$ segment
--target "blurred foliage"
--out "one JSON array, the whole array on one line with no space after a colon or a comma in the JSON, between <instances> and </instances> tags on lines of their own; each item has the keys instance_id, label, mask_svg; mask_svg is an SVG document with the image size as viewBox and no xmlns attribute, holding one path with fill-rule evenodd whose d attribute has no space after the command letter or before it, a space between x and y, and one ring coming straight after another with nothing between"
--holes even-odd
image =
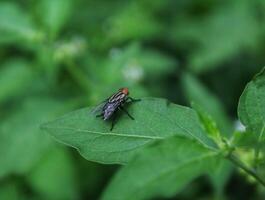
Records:
<instances>
[{"instance_id":1,"label":"blurred foliage","mask_svg":"<svg viewBox=\"0 0 265 200\"><path fill-rule=\"evenodd\" d=\"M265 42L265 0L177 0L115 0L111 1L103 0L96 1L88 0L2 0L0 4L0 126L0 199L52 199L96 199L103 195L103 191L116 170L115 166L101 165L84 160L74 149L61 146L39 129L39 125L76 108L98 104L118 89L125 86L130 87L131 95L137 97L151 96L167 98L175 103L188 105L193 101L202 112L209 113L203 120L212 120L223 135L229 136L234 143L244 147L252 146L255 139L245 138L246 132L232 135L237 119L237 105L240 95L248 81L264 66ZM204 198L241 199L264 199L264 189L254 185L253 181L242 181L241 174L230 171L231 167L225 164L210 174L210 181L203 177L192 182L192 191L179 190L175 185L173 191L180 191L173 199L200 199ZM129 167L119 172L113 180L118 186L119 173L129 173ZM261 144L259 159L263 158L265 152ZM264 168L260 167L257 171L264 176ZM242 155L253 155L245 151ZM147 154L153 150L151 148L146 150ZM170 148L164 145L160 148ZM156 163L154 156L152 162ZM135 160L135 165L140 161ZM174 151L171 156L175 157ZM129 178L126 183L130 183Z\"/></svg>"}]
</instances>

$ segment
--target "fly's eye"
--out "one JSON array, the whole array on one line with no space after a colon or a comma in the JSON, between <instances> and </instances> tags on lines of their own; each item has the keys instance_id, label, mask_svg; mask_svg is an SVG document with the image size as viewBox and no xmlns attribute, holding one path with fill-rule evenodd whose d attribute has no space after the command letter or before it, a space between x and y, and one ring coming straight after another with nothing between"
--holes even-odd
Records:
<instances>
[{"instance_id":1,"label":"fly's eye","mask_svg":"<svg viewBox=\"0 0 265 200\"><path fill-rule=\"evenodd\" d=\"M128 88L122 88L121 92L126 95L130 94L129 93L129 92Z\"/></svg>"},{"instance_id":2,"label":"fly's eye","mask_svg":"<svg viewBox=\"0 0 265 200\"><path fill-rule=\"evenodd\" d=\"M128 88L121 88L120 87L119 92L121 92L126 95L130 94L129 93L129 92Z\"/></svg>"}]
</instances>

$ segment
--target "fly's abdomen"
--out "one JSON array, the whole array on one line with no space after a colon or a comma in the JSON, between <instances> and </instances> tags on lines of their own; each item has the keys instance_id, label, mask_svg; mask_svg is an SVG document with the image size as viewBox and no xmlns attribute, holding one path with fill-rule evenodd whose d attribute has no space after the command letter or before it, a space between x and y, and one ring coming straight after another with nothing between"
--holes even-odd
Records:
<instances>
[{"instance_id":1,"label":"fly's abdomen","mask_svg":"<svg viewBox=\"0 0 265 200\"><path fill-rule=\"evenodd\" d=\"M115 105L111 104L107 104L104 109L103 111L104 119L104 120L108 120L112 115L115 111L116 109Z\"/></svg>"}]
</instances>

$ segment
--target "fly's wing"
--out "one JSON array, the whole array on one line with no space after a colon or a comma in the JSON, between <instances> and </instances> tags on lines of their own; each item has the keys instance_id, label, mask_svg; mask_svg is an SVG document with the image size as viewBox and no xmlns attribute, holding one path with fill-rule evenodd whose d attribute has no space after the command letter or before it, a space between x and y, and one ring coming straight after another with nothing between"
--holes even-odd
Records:
<instances>
[{"instance_id":1,"label":"fly's wing","mask_svg":"<svg viewBox=\"0 0 265 200\"><path fill-rule=\"evenodd\" d=\"M97 106L94 107L91 112L94 114L98 114L97 115L101 114L103 110L105 105L108 103L107 113L108 112L110 112L110 115L120 106L122 101L123 101L123 97L121 96L122 94L123 93L119 92L117 93L116 93L111 96L105 100Z\"/></svg>"},{"instance_id":2,"label":"fly's wing","mask_svg":"<svg viewBox=\"0 0 265 200\"><path fill-rule=\"evenodd\" d=\"M101 113L103 109L103 108L107 102L108 100L107 99L105 100L99 104L93 107L90 112L91 113L95 115L101 114Z\"/></svg>"},{"instance_id":3,"label":"fly's wing","mask_svg":"<svg viewBox=\"0 0 265 200\"><path fill-rule=\"evenodd\" d=\"M109 103L109 101L104 108L103 119L106 120L110 118L115 112L120 105L120 102L118 101L114 102Z\"/></svg>"},{"instance_id":4,"label":"fly's wing","mask_svg":"<svg viewBox=\"0 0 265 200\"><path fill-rule=\"evenodd\" d=\"M121 102L120 101L116 101L112 103L111 104L115 110L121 105Z\"/></svg>"}]
</instances>

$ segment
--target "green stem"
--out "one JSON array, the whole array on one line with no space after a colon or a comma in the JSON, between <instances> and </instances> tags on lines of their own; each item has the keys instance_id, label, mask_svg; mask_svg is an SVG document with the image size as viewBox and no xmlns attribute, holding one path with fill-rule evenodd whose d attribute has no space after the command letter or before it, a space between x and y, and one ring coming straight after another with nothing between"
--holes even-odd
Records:
<instances>
[{"instance_id":1,"label":"green stem","mask_svg":"<svg viewBox=\"0 0 265 200\"><path fill-rule=\"evenodd\" d=\"M75 64L74 62L69 59L65 61L65 62L67 69L71 75L72 75L75 80L79 85L86 93L87 94L89 94L90 89L89 89L91 84L90 81L89 81L87 76L85 76L85 74L81 71L79 69Z\"/></svg>"},{"instance_id":2,"label":"green stem","mask_svg":"<svg viewBox=\"0 0 265 200\"><path fill-rule=\"evenodd\" d=\"M254 169L257 169L259 160L259 158L260 146L258 142L257 146L254 151Z\"/></svg>"},{"instance_id":3,"label":"green stem","mask_svg":"<svg viewBox=\"0 0 265 200\"><path fill-rule=\"evenodd\" d=\"M256 172L247 166L240 160L235 156L235 155L231 154L227 156L228 159L237 166L243 170L248 174L254 178L262 185L265 187L265 181L258 176Z\"/></svg>"},{"instance_id":4,"label":"green stem","mask_svg":"<svg viewBox=\"0 0 265 200\"><path fill-rule=\"evenodd\" d=\"M265 125L264 125L261 131L261 135L260 133L259 136L258 141L256 147L254 151L254 167L256 170L259 164L259 155L261 146L262 136L265 129Z\"/></svg>"}]
</instances>

